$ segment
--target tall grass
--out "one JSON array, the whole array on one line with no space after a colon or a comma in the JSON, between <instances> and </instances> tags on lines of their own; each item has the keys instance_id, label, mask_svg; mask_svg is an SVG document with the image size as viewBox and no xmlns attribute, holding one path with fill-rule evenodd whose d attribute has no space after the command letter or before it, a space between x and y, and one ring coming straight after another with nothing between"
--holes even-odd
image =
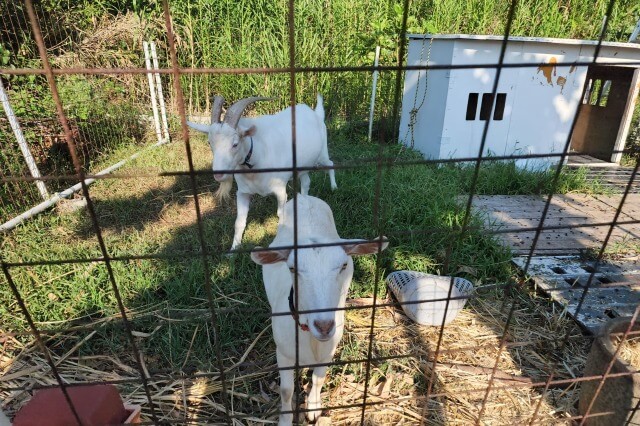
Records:
<instances>
[{"instance_id":1,"label":"tall grass","mask_svg":"<svg viewBox=\"0 0 640 426\"><path fill-rule=\"evenodd\" d=\"M239 2L235 0L171 0L170 8L177 37L180 65L187 67L285 67L289 65L288 0L250 0ZM372 64L375 47L382 46L381 64L397 64L404 1L296 0L295 5L295 66L359 66ZM73 49L86 50L85 54L104 67L111 60L120 65L124 57L129 62L140 54L142 37L167 40L163 25L161 2L114 0L50 0L39 5L44 34L53 54L63 56ZM598 37L609 0L524 0L518 2L511 30L511 35L594 39ZM425 0L410 2L408 33L438 33L503 34L510 2L499 0ZM252 74L241 78L231 75L187 76L184 81L192 109L205 109L211 94L215 92L232 99L257 94L286 98L289 86L287 73L276 75ZM364 113L370 77L367 73L330 74L309 73L299 75L295 85L302 101L312 101L317 91L327 94L336 113ZM640 3L634 0L617 0L611 14L605 40L627 41L640 12ZM21 32L8 38L1 48L26 57L37 58L34 44L28 41L29 32ZM393 73L383 73L380 89L380 113L387 113L394 88ZM81 43L83 39L92 39L92 45L111 53L102 57ZM12 6L3 13L12 13L28 27L22 8ZM116 32L108 32L104 22L121 22ZM115 39L119 52L114 51L114 44L99 38L106 34ZM132 10L141 18L138 23L130 18ZM121 39L124 33L135 40ZM16 32L7 27L6 33Z\"/></svg>"},{"instance_id":2,"label":"tall grass","mask_svg":"<svg viewBox=\"0 0 640 426\"><path fill-rule=\"evenodd\" d=\"M239 5L236 1L228 0L213 3L203 0L175 0L170 5L180 42L179 58L183 66L209 67L285 67L289 65L287 1L252 0ZM381 64L388 65L397 63L398 41L403 11L399 0L380 2L352 2L341 0L297 0L295 4L295 66L360 66L372 64L375 46L382 46ZM597 39L608 1L529 0L519 2L512 27L512 35L527 36ZM431 0L410 3L408 33L461 33L502 35L505 29L509 2L494 0ZM300 101L313 101L316 92L324 93L330 101L331 113L355 117L365 117L370 80L369 73L307 73L298 75L296 86ZM288 101L289 83L288 74L270 75L255 74L244 76L224 75L184 78L188 88L190 105L196 109L208 107L208 99L214 91L232 99L258 94L278 97L283 103ZM610 19L606 40L626 41L634 26L640 10L640 4L632 0L617 1ZM383 73L379 90L379 116L390 112L394 89L394 73Z\"/></svg>"},{"instance_id":3,"label":"tall grass","mask_svg":"<svg viewBox=\"0 0 640 426\"><path fill-rule=\"evenodd\" d=\"M250 0L239 2L235 0L171 0L170 7L177 40L179 64L185 67L252 67L279 68L289 66L288 1ZM295 49L295 65L304 67L325 66L363 66L372 64L375 46L382 46L381 65L397 64L404 2L400 0L389 0L380 2L337 0L296 0L294 13ZM111 59L117 67L126 56L128 63L140 54L142 37L166 41L161 3L118 0L51 0L42 4L44 38L57 42L54 51L85 50L85 66L107 66ZM510 34L521 36L595 39L599 36L602 22L609 0L524 0L518 2ZM425 0L410 2L407 33L439 33L504 34L510 1L497 0ZM283 74L213 75L184 76L183 81L190 111L207 111L210 96L215 93L232 100L258 94L279 98L281 106L288 102L289 75ZM348 73L299 73L295 87L300 101L313 102L317 91L326 95L330 114L347 116L351 119L366 117L370 77L368 72ZM640 3L634 0L617 0L610 17L605 41L627 41L640 12ZM380 78L378 116L388 115L395 90L395 72L384 72ZM33 43L18 42L4 46L25 56L37 57ZM89 50L82 42L68 41L90 39L93 45L110 53L106 56ZM117 49L108 40L99 40L100 33L116 37ZM277 107L264 105L257 107L262 113ZM119 29L110 32L105 22ZM132 19L131 10L139 16L139 20ZM123 35L134 39L124 41ZM59 33L67 37L60 40Z\"/></svg>"},{"instance_id":4,"label":"tall grass","mask_svg":"<svg viewBox=\"0 0 640 426\"><path fill-rule=\"evenodd\" d=\"M600 33L602 23L609 1L605 0L582 1L560 0L526 0L518 2L511 29L511 34L516 36L597 39ZM452 0L434 0L426 2L416 2L415 7L416 16L426 12L434 33L445 33L493 34L500 35L504 33L510 1L482 0L456 1ZM627 41L635 25L640 8L637 1L617 1L611 15L605 40Z\"/></svg>"}]
</instances>

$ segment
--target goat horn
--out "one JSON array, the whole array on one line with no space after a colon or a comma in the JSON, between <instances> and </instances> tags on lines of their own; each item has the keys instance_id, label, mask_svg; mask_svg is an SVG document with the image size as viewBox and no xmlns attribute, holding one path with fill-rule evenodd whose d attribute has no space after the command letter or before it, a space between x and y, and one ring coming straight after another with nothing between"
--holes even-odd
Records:
<instances>
[{"instance_id":1,"label":"goat horn","mask_svg":"<svg viewBox=\"0 0 640 426\"><path fill-rule=\"evenodd\" d=\"M240 118L242 114L247 107L253 103L257 101L272 100L272 98L260 97L250 97L238 101L229 107L224 118L224 122L234 128L236 128L238 124Z\"/></svg>"},{"instance_id":2,"label":"goat horn","mask_svg":"<svg viewBox=\"0 0 640 426\"><path fill-rule=\"evenodd\" d=\"M218 123L220 123L220 119L222 111L222 107L225 101L223 97L217 95L212 97L213 107L212 105L211 116L211 124Z\"/></svg>"}]
</instances>

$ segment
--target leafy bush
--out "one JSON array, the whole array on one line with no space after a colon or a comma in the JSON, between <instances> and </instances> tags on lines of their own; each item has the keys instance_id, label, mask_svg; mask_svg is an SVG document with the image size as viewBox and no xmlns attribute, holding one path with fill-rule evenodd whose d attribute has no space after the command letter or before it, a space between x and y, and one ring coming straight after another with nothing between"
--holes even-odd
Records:
<instances>
[{"instance_id":1,"label":"leafy bush","mask_svg":"<svg viewBox=\"0 0 640 426\"><path fill-rule=\"evenodd\" d=\"M140 118L141 112L134 102L127 99L124 87L113 80L79 76L60 77L57 86L81 164L87 171L94 172L92 165L101 160L116 148L126 144L139 143L144 140L147 125ZM50 90L41 76L35 79L24 78L14 79L11 83L8 95L32 154L42 175L61 175L74 174L75 170L67 144L63 129L57 119L56 109ZM41 200L32 182L22 182L5 186L0 197L0 216L6 219L9 215L29 207ZM10 176L28 176L29 172L8 122L0 122L1 156L0 162L5 165L2 174ZM71 185L68 180L45 182L50 192L58 191Z\"/></svg>"}]
</instances>

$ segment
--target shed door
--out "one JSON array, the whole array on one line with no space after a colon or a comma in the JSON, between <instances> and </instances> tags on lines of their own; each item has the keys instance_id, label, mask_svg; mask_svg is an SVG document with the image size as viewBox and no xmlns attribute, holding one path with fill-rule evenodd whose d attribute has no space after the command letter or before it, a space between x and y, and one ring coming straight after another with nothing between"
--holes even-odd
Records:
<instances>
[{"instance_id":1,"label":"shed door","mask_svg":"<svg viewBox=\"0 0 640 426\"><path fill-rule=\"evenodd\" d=\"M611 161L618 133L626 107L634 71L634 69L627 67L599 66L595 65L588 68L586 79L587 90L583 99L575 129L572 137L571 150L606 161Z\"/></svg>"}]
</instances>

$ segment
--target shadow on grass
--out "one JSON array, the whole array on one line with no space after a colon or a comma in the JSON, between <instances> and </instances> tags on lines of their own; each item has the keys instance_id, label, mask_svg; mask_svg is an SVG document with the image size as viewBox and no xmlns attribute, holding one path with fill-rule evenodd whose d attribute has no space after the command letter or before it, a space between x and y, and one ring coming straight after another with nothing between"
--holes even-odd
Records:
<instances>
[{"instance_id":1,"label":"shadow on grass","mask_svg":"<svg viewBox=\"0 0 640 426\"><path fill-rule=\"evenodd\" d=\"M198 177L198 191L202 214L203 237L210 257L203 259L189 176L106 182L92 190L98 220L111 255L122 257L158 253L159 259L139 258L112 262L113 271L149 372L179 375L200 371L207 378L206 391L192 400L186 397L189 412L206 413L197 401L207 398L217 405L222 403L219 387L214 387L221 361L233 379L234 393L230 395L238 412L261 413L278 405L274 350L269 327L270 312L259 267L244 253L231 258L222 255L231 245L235 215L234 201L219 203L212 197L217 185L210 176ZM409 269L442 274L455 274L463 267L474 269L482 282L501 282L509 276L508 254L479 230L472 231L452 247L450 267L444 271L442 267L453 232L461 224L461 209L454 203L458 188L454 170L432 166L401 166L383 170L379 201L375 200L377 172L373 164L337 172L338 190L331 193L326 173L313 173L311 194L320 197L332 207L339 234L345 238L374 238L379 228L374 214L376 203L381 206L380 223L384 233L390 237L390 249L383 254L381 277L392 270ZM129 369L127 373L135 378L134 362L129 343L120 322L113 321L98 330L97 335L81 345L80 354L88 356L114 355ZM269 245L275 234L275 198L255 196L252 202L244 241L245 247ZM95 299L80 312L70 312L71 316L88 315L97 320L117 312L113 298L103 298L112 291L102 263L92 270L93 282L79 275L69 285L99 286L101 290L89 295ZM373 292L376 262L372 255L354 258L355 271L350 297L370 296ZM333 160L339 164L358 158L376 157L378 147L336 138L330 146ZM417 369L413 385L416 395L426 394L425 369ZM75 230L77 237L86 239L94 235L91 222L83 218ZM385 155L394 158L414 159L415 154L394 146L385 148ZM205 287L207 270L211 281L211 302L217 314L218 333L213 331L208 293ZM412 331L405 336L422 352L429 353L434 349ZM173 401L177 394L165 383L158 387L173 404L165 412L178 409L183 401ZM427 413L435 419L444 416L441 407L429 407ZM68 340L61 350L70 349L82 339ZM208 417L222 416L219 409L211 408ZM223 359L217 359L217 343ZM379 297L385 293L381 285ZM189 378L189 387L196 382Z\"/></svg>"},{"instance_id":2,"label":"shadow on grass","mask_svg":"<svg viewBox=\"0 0 640 426\"><path fill-rule=\"evenodd\" d=\"M420 326L405 317L398 307L395 322L402 327L402 337L397 341L408 340L412 355L419 362L414 377L416 395L424 399L418 404L428 424L469 424L499 421L509 423L533 421L533 412L540 401L537 421L545 423L560 423L563 417L575 415L579 386L572 384L551 386L542 398L541 387L532 385L547 381L549 367L557 362L571 360L555 371L555 380L571 379L580 374L587 348L579 329L570 319L554 317L543 302L535 301L514 286L511 291L483 288L476 298L469 300L465 308L454 321L445 326L436 364L436 349L441 327ZM581 341L569 345L560 353L554 335L563 336L568 330ZM513 304L514 310L509 327L505 330L506 320ZM506 332L505 347L499 351L501 337ZM493 374L494 380L488 393L489 377Z\"/></svg>"}]
</instances>

